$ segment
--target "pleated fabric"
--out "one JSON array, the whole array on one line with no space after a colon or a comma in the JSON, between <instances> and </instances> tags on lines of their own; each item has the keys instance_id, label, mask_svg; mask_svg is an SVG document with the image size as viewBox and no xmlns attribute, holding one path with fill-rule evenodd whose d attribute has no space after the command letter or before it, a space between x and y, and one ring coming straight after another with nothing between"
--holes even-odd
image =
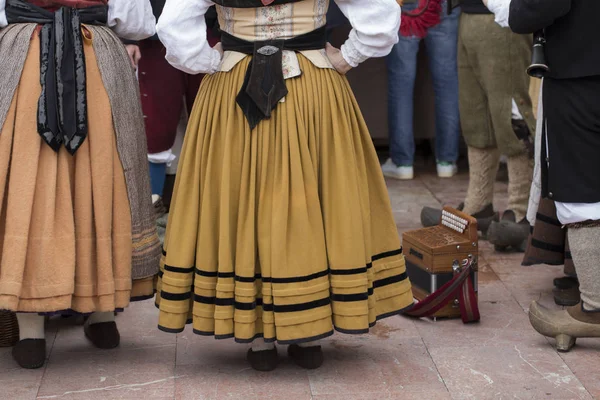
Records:
<instances>
[{"instance_id":1,"label":"pleated fabric","mask_svg":"<svg viewBox=\"0 0 600 400\"><path fill-rule=\"evenodd\" d=\"M40 92L40 51L38 34L33 35L19 85L13 99L5 122L0 131L0 308L24 312L52 312L67 310L85 313L119 309L128 305L132 286L131 275L132 251L131 216L123 169L118 156L110 104L93 51L91 33L86 31L84 37L84 46L86 62L89 133L84 143L73 157L65 149L55 152L42 141L37 131L37 109Z\"/></svg>"},{"instance_id":2,"label":"pleated fabric","mask_svg":"<svg viewBox=\"0 0 600 400\"><path fill-rule=\"evenodd\" d=\"M159 329L169 332L179 332L191 321L195 333L247 342L259 337L285 344L310 341L331 335L335 329L347 333L367 333L378 319L398 313L414 302L385 184L368 130L346 79L333 70L318 68L299 54L302 76L285 81L290 92L269 118L252 131L234 99L242 85L250 57L243 60L231 71L206 77L201 86L188 126L179 166L159 277L157 304L160 309Z\"/></svg>"}]
</instances>

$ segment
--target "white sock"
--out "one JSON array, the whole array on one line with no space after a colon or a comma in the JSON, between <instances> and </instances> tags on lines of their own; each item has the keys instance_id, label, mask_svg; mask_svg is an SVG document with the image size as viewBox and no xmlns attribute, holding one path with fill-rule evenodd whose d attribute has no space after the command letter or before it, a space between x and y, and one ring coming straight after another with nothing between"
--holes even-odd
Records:
<instances>
[{"instance_id":1,"label":"white sock","mask_svg":"<svg viewBox=\"0 0 600 400\"><path fill-rule=\"evenodd\" d=\"M160 195L156 194L152 194L152 202L153 204L157 202L160 198Z\"/></svg>"},{"instance_id":2,"label":"white sock","mask_svg":"<svg viewBox=\"0 0 600 400\"><path fill-rule=\"evenodd\" d=\"M45 323L45 317L36 313L17 313L17 317L18 321L20 336L20 340L29 339L44 339L45 337L44 327Z\"/></svg>"},{"instance_id":3,"label":"white sock","mask_svg":"<svg viewBox=\"0 0 600 400\"><path fill-rule=\"evenodd\" d=\"M267 343L269 342L265 342L264 338L258 338L252 341L251 348L253 352L255 352L271 350L276 347L274 342Z\"/></svg>"},{"instance_id":4,"label":"white sock","mask_svg":"<svg viewBox=\"0 0 600 400\"><path fill-rule=\"evenodd\" d=\"M320 345L319 340L315 341L314 341L302 343L297 344L299 345L299 347L307 348L310 347L315 347Z\"/></svg>"},{"instance_id":5,"label":"white sock","mask_svg":"<svg viewBox=\"0 0 600 400\"><path fill-rule=\"evenodd\" d=\"M110 311L112 312L96 312L91 314L88 319L86 323L89 325L94 324L106 322L111 322L115 321L115 319L114 312Z\"/></svg>"}]
</instances>

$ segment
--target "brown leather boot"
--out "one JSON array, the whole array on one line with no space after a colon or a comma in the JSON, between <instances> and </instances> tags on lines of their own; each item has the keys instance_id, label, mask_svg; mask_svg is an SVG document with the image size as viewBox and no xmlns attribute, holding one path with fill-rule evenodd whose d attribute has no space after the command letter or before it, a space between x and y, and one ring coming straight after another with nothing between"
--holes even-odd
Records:
<instances>
[{"instance_id":1,"label":"brown leather boot","mask_svg":"<svg viewBox=\"0 0 600 400\"><path fill-rule=\"evenodd\" d=\"M251 349L248 350L247 355L247 359L253 369L258 371L265 372L275 370L279 362L278 357L278 353L276 347L272 349L260 351L254 351Z\"/></svg>"},{"instance_id":2,"label":"brown leather boot","mask_svg":"<svg viewBox=\"0 0 600 400\"><path fill-rule=\"evenodd\" d=\"M324 359L321 346L303 347L293 344L288 347L288 354L297 365L305 369L316 369L320 367L323 363Z\"/></svg>"},{"instance_id":3,"label":"brown leather boot","mask_svg":"<svg viewBox=\"0 0 600 400\"><path fill-rule=\"evenodd\" d=\"M20 341L13 347L12 352L13 358L18 365L26 369L36 369L40 368L44 365L46 357L46 339L25 339Z\"/></svg>"},{"instance_id":4,"label":"brown leather boot","mask_svg":"<svg viewBox=\"0 0 600 400\"><path fill-rule=\"evenodd\" d=\"M548 337L554 337L556 340L556 347L558 351L565 352L569 351L575 344L577 338L590 337L600 337L600 312L592 312L584 311L581 303L563 310L551 310L533 301L530 306L529 315L530 321L534 329L541 334Z\"/></svg>"}]
</instances>

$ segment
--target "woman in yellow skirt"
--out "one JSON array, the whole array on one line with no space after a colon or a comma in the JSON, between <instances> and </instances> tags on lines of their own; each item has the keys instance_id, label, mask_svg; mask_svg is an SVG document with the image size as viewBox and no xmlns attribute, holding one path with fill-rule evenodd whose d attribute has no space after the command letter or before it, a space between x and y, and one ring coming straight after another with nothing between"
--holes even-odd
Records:
<instances>
[{"instance_id":1,"label":"woman in yellow skirt","mask_svg":"<svg viewBox=\"0 0 600 400\"><path fill-rule=\"evenodd\" d=\"M152 213L143 122L135 78L126 51L113 31L124 37L141 39L155 33L155 21L148 0L120 0L96 0L0 0L0 162L0 308L18 312L21 340L13 350L14 360L24 368L40 368L45 361L44 315L68 312L90 314L83 331L98 348L111 348L119 345L119 334L114 319L114 312L127 306L132 297L153 296L153 277L158 271L160 248Z\"/></svg>"},{"instance_id":2,"label":"woman in yellow skirt","mask_svg":"<svg viewBox=\"0 0 600 400\"><path fill-rule=\"evenodd\" d=\"M387 55L397 40L401 11L395 0L340 0L336 2L355 27L340 51L326 44L325 29L329 0L168 0L156 30L167 49L167 61L187 72L212 74L203 81L189 122L177 175L161 268L157 304L160 308L159 329L168 332L182 332L186 323L192 323L194 333L252 344L247 358L254 369L271 370L277 366L276 342L289 345L288 354L303 368L318 368L324 360L318 341L334 333L365 334L381 318L398 314L414 302L386 188L368 130L344 74L369 57ZM206 40L203 13L216 2L223 42L211 49Z\"/></svg>"}]
</instances>

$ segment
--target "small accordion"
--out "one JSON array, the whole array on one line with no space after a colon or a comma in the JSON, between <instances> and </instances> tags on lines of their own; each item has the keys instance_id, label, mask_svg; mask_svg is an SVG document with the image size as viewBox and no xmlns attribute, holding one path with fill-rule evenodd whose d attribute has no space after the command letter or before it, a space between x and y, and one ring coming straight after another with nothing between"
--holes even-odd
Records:
<instances>
[{"instance_id":1,"label":"small accordion","mask_svg":"<svg viewBox=\"0 0 600 400\"><path fill-rule=\"evenodd\" d=\"M445 207L442 212L441 220L439 225L407 232L403 236L403 253L405 257L407 272L412 284L414 298L419 301L414 307L422 309L417 313L413 312L413 316L418 316L454 318L462 317L464 322L479 321L479 313L477 303L477 273L478 243L477 222L475 218L450 207Z\"/></svg>"}]
</instances>

